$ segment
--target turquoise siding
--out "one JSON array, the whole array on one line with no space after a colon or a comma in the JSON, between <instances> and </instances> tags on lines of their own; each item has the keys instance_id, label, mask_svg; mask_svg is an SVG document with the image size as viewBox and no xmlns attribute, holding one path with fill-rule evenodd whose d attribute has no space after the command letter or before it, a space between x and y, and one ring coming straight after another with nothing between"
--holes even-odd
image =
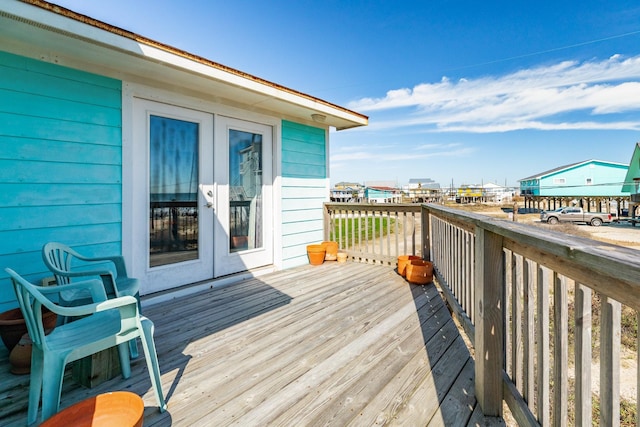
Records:
<instances>
[{"instance_id":1,"label":"turquoise siding","mask_svg":"<svg viewBox=\"0 0 640 427\"><path fill-rule=\"evenodd\" d=\"M629 166L594 161L583 164L540 178L540 196L623 196L622 185ZM587 185L587 179L591 179L591 184Z\"/></svg>"},{"instance_id":2,"label":"turquoise siding","mask_svg":"<svg viewBox=\"0 0 640 427\"><path fill-rule=\"evenodd\" d=\"M520 195L532 195L536 196L540 195L539 179L533 179L535 180L521 181L520 186Z\"/></svg>"},{"instance_id":3,"label":"turquoise siding","mask_svg":"<svg viewBox=\"0 0 640 427\"><path fill-rule=\"evenodd\" d=\"M282 126L282 176L292 178L318 178L323 179L327 177L326 145L325 129L308 126L287 121L283 121Z\"/></svg>"},{"instance_id":4,"label":"turquoise siding","mask_svg":"<svg viewBox=\"0 0 640 427\"><path fill-rule=\"evenodd\" d=\"M306 250L306 244L321 242L323 238L323 203L328 200L326 157L326 130L290 122L282 121L282 235L283 269L307 263Z\"/></svg>"},{"instance_id":5,"label":"turquoise siding","mask_svg":"<svg viewBox=\"0 0 640 427\"><path fill-rule=\"evenodd\" d=\"M111 79L6 53L0 52L0 170L0 297L0 310L15 306L15 297L3 268L10 267L34 281L50 276L41 259L40 248L48 241L63 241L89 254L121 253L122 183L121 81Z\"/></svg>"}]
</instances>

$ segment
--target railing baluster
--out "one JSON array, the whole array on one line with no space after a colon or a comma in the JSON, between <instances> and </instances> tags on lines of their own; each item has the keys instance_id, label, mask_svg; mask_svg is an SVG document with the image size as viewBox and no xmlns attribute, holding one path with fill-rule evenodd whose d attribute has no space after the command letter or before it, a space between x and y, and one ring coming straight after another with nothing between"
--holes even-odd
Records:
<instances>
[{"instance_id":1,"label":"railing baluster","mask_svg":"<svg viewBox=\"0 0 640 427\"><path fill-rule=\"evenodd\" d=\"M523 295L524 301L523 305L524 309L523 318L524 344L523 377L524 381L523 388L523 396L528 404L529 409L533 414L534 408L535 385L534 372L534 362L535 334L534 329L535 325L534 314L534 309L535 299L534 288L536 281L537 271L533 262L526 259L523 265L523 275L524 291Z\"/></svg>"},{"instance_id":2,"label":"railing baluster","mask_svg":"<svg viewBox=\"0 0 640 427\"><path fill-rule=\"evenodd\" d=\"M568 372L568 303L566 278L554 272L554 352L554 380L553 384L554 398L553 400L554 426L566 426L568 422Z\"/></svg>"},{"instance_id":3,"label":"railing baluster","mask_svg":"<svg viewBox=\"0 0 640 427\"><path fill-rule=\"evenodd\" d=\"M392 227L391 224L391 212L387 211L387 234L388 236L391 232ZM391 255L391 240L392 239L388 238L386 239L387 243L387 255ZM397 239L397 227L396 225L395 235L396 241Z\"/></svg>"},{"instance_id":4,"label":"railing baluster","mask_svg":"<svg viewBox=\"0 0 640 427\"><path fill-rule=\"evenodd\" d=\"M607 426L620 426L620 338L621 310L620 303L608 297L600 295L601 303L601 311L600 328L601 332L600 341L600 424Z\"/></svg>"},{"instance_id":5,"label":"railing baluster","mask_svg":"<svg viewBox=\"0 0 640 427\"><path fill-rule=\"evenodd\" d=\"M575 382L576 407L575 412L576 426L589 425L591 422L592 411L591 396L591 370L592 350L591 346L592 318L591 310L592 300L592 294L591 289L576 282L575 289Z\"/></svg>"},{"instance_id":6,"label":"railing baluster","mask_svg":"<svg viewBox=\"0 0 640 427\"><path fill-rule=\"evenodd\" d=\"M508 332L512 330L512 309L513 305L510 302L512 301L513 283L513 270L514 266L512 252L505 249L503 250L505 262L504 294L505 304L505 318L504 322L505 334L505 346L504 369L507 374L513 377L513 353L511 350L513 346L512 340L513 336Z\"/></svg>"},{"instance_id":7,"label":"railing baluster","mask_svg":"<svg viewBox=\"0 0 640 427\"><path fill-rule=\"evenodd\" d=\"M522 343L522 295L523 291L522 264L522 257L512 253L512 301L511 299L512 306L511 310L512 322L512 380L515 384L518 390L522 393L523 380Z\"/></svg>"},{"instance_id":8,"label":"railing baluster","mask_svg":"<svg viewBox=\"0 0 640 427\"><path fill-rule=\"evenodd\" d=\"M379 243L380 255L384 255L384 249L383 230L384 222L383 220L384 216L384 212L382 211L380 212L379 221Z\"/></svg>"},{"instance_id":9,"label":"railing baluster","mask_svg":"<svg viewBox=\"0 0 640 427\"><path fill-rule=\"evenodd\" d=\"M537 301L537 314L538 320L536 324L536 332L539 342L537 349L537 355L538 371L537 380L538 384L537 403L537 419L542 426L546 426L550 425L550 413L549 409L550 397L550 342L549 335L550 319L549 310L550 306L549 301L549 283L548 276L541 266L538 266Z\"/></svg>"}]
</instances>

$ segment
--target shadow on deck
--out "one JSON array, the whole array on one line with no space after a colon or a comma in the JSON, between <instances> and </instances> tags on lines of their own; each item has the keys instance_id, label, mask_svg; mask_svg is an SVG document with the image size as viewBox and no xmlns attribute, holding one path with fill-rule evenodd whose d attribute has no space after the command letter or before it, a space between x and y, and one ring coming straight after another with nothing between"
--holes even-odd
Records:
<instances>
[{"instance_id":1,"label":"shadow on deck","mask_svg":"<svg viewBox=\"0 0 640 427\"><path fill-rule=\"evenodd\" d=\"M270 274L144 308L145 315L154 321L156 329L155 339L169 411L162 414L158 412L142 357L132 363L132 377L126 381L118 377L91 389L77 386L67 374L63 387L61 409L89 396L108 391L128 390L143 396L146 403L144 426L240 425L245 426L280 425L284 426L319 425L485 425L485 420L474 397L474 362L434 284L419 286L409 285L389 267L352 263L327 263L317 267L306 266ZM0 352L0 424L9 426L25 424L29 376L11 376L5 349Z\"/></svg>"}]
</instances>

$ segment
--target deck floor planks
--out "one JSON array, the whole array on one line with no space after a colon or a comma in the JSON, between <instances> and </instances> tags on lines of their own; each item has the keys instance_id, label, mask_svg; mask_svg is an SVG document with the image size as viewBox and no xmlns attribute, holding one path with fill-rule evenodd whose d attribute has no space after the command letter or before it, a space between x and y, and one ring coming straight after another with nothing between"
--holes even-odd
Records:
<instances>
[{"instance_id":1,"label":"deck floor planks","mask_svg":"<svg viewBox=\"0 0 640 427\"><path fill-rule=\"evenodd\" d=\"M384 306L384 302L389 300L389 292L372 286L358 304L370 306L368 310L359 310L348 300L343 300L336 305L328 301L323 305L325 311L330 310L329 317L318 313L320 319L330 318L331 322L320 322L314 317L302 318L298 317L292 318L290 325L276 325L277 334L286 337L286 343L280 342L275 347L273 339L253 350L260 355L252 360L256 366L252 368L247 375L240 372L230 380L236 383L225 389L239 406L234 412L238 414L249 405L241 403L247 399L234 395L238 390L242 394L252 394L251 402L255 402L258 395L268 396L272 394L272 389L278 390L291 379L303 374L316 364L347 345L361 334L358 324L367 320L372 324L384 320L395 307L391 305ZM270 374L286 368L286 376ZM365 312L375 306L375 317ZM244 389L237 384L243 380L249 382ZM262 384L254 386L258 375ZM399 289L395 292L399 294L403 291ZM226 413L230 408L224 408Z\"/></svg>"},{"instance_id":2,"label":"deck floor planks","mask_svg":"<svg viewBox=\"0 0 640 427\"><path fill-rule=\"evenodd\" d=\"M314 365L300 376L286 386L276 391L272 405L261 405L253 409L240 419L240 423L246 425L254 425L262 420L268 424L306 395L324 387L324 383L339 375L346 367L361 373L368 372L366 360L370 364L379 358L379 353L385 354L397 345L399 340L402 341L407 333L415 328L415 319L407 319L412 315L417 318L415 306L411 301L405 302L400 297L395 302L401 302L401 306L395 303L380 322L372 322L366 326L369 330L365 333L359 333L351 340L341 342L337 351L326 352L319 363ZM357 311L359 306L353 307Z\"/></svg>"},{"instance_id":3,"label":"deck floor planks","mask_svg":"<svg viewBox=\"0 0 640 427\"><path fill-rule=\"evenodd\" d=\"M372 400L376 393L389 383L418 352L424 352L424 332L417 326L402 340L395 345L383 350L377 349L363 354L351 364L344 366L339 374L332 376L330 380L318 386L318 392L308 396L291 408L277 420L276 424L286 425L300 419L306 425L345 425ZM369 371L370 375L362 375L363 370ZM439 310L446 310L445 305L440 305Z\"/></svg>"},{"instance_id":4,"label":"deck floor planks","mask_svg":"<svg viewBox=\"0 0 640 427\"><path fill-rule=\"evenodd\" d=\"M62 408L89 396L106 391L129 390L142 395L145 401L145 426L238 425L370 425L376 424L438 425L447 420L475 423L484 421L473 396L473 364L453 322L434 286L418 287L409 285L389 267L352 263L327 263L318 267L307 266L244 280L236 284L170 300L144 309L144 313L156 323L156 345L169 407L165 414L158 413L143 357L132 362L132 377L127 380L117 378L92 389L85 389L64 378ZM10 396L11 403L0 403L0 425L24 425L28 380L5 381L6 374L0 371L0 396Z\"/></svg>"}]
</instances>

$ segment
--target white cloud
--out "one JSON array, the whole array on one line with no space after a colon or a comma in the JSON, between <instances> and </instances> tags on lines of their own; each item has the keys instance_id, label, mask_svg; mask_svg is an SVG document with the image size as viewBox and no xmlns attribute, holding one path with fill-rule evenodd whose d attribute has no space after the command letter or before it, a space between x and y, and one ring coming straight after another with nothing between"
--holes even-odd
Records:
<instances>
[{"instance_id":1,"label":"white cloud","mask_svg":"<svg viewBox=\"0 0 640 427\"><path fill-rule=\"evenodd\" d=\"M375 146L375 150L367 150L360 147L355 150L350 147L341 148L340 153L331 154L330 160L333 168L334 163L353 161L387 162L409 160L415 160L439 157L455 157L466 156L474 152L475 148L466 147L461 144L454 143L448 144L427 144L419 146L409 151L395 149L387 151L381 150L379 146Z\"/></svg>"},{"instance_id":2,"label":"white cloud","mask_svg":"<svg viewBox=\"0 0 640 427\"><path fill-rule=\"evenodd\" d=\"M445 77L440 82L419 84L412 89L405 88L388 91L384 98L366 98L351 103L349 107L357 111L372 112L369 130L376 130L412 126L420 126L431 132L503 132L522 129L611 129L640 130L640 123L616 119L611 115L640 110L640 56L625 58L615 55L606 60L579 63L570 61L518 71L508 75L460 79L456 83ZM385 111L401 109L409 109L409 113L399 119L383 119Z\"/></svg>"}]
</instances>

